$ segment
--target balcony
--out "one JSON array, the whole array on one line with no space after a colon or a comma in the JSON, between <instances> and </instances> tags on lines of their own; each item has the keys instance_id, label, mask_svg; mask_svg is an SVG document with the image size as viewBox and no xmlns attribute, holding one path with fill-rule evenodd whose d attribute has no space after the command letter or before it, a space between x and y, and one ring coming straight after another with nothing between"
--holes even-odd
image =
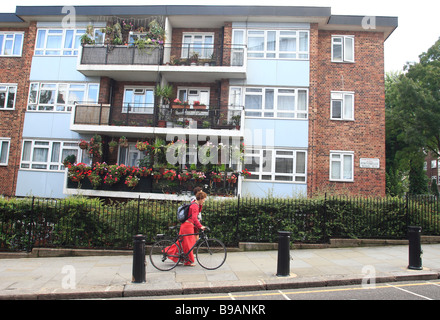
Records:
<instances>
[{"instance_id":1,"label":"balcony","mask_svg":"<svg viewBox=\"0 0 440 320\"><path fill-rule=\"evenodd\" d=\"M68 170L66 171L64 187L63 193L71 195L78 195L125 198L170 199L188 200L196 186L202 187L205 192L211 196L216 197L236 197L241 187L241 178L239 172L228 172L220 173L221 178L216 180L212 178L212 173L206 173L198 172L198 174L203 174L203 178L198 180L191 178L192 172L175 170L176 174L176 178L164 178L163 173L155 172L161 176L153 175L153 171L148 174L140 174L136 173L135 184L129 184L128 181L133 181L133 174L130 178L128 174L121 174L117 183L111 184L104 183L107 172L97 172L94 168L88 167L88 170L92 170L96 174L91 176L93 179L86 175L78 182L69 176ZM131 172L142 169L147 172L151 171L144 168L128 167ZM180 178L187 174L190 178L186 179Z\"/></svg>"},{"instance_id":2,"label":"balcony","mask_svg":"<svg viewBox=\"0 0 440 320\"><path fill-rule=\"evenodd\" d=\"M213 134L221 136L232 136L243 137L243 132L244 112L242 107L220 106L168 105L157 108L150 104L130 104L119 106L111 106L107 104L78 104L73 107L70 129L76 132L86 134L98 134L115 135L119 134L133 137L147 135L174 133L182 133L182 129L185 129L185 134Z\"/></svg>"},{"instance_id":3,"label":"balcony","mask_svg":"<svg viewBox=\"0 0 440 320\"><path fill-rule=\"evenodd\" d=\"M118 81L156 81L157 72L161 72L169 82L211 82L225 78L234 79L241 79L246 78L247 52L244 45L220 46L207 45L197 46L191 44L171 45L148 47L141 49L132 45L123 46L107 45L84 45L78 61L77 70L86 76L106 76Z\"/></svg>"}]
</instances>

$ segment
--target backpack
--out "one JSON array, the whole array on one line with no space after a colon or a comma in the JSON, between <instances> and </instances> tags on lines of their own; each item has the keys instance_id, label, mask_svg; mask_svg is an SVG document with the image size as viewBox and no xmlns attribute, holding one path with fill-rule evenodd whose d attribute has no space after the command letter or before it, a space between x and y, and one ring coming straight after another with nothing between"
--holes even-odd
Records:
<instances>
[{"instance_id":1,"label":"backpack","mask_svg":"<svg viewBox=\"0 0 440 320\"><path fill-rule=\"evenodd\" d=\"M194 204L195 203L191 203L189 204L184 204L179 207L178 206L177 215L177 220L182 223L186 221L188 218L189 209L192 204Z\"/></svg>"}]
</instances>

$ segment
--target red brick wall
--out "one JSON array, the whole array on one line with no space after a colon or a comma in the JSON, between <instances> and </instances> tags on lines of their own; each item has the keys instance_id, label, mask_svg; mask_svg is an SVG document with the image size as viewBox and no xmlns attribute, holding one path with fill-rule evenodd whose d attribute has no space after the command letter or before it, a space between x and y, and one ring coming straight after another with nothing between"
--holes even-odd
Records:
<instances>
[{"instance_id":1,"label":"red brick wall","mask_svg":"<svg viewBox=\"0 0 440 320\"><path fill-rule=\"evenodd\" d=\"M353 32L327 31L317 30L317 25L312 25L311 34L309 132L308 185L308 196L325 193L323 192L371 196L385 196L385 115L383 34L374 32ZM330 150L354 151L354 182L332 182L329 177L330 159ZM355 91L354 121L338 121L330 120L331 91ZM355 63L331 63L331 35L355 35ZM360 158L380 158L380 169L360 168Z\"/></svg>"},{"instance_id":2,"label":"red brick wall","mask_svg":"<svg viewBox=\"0 0 440 320\"><path fill-rule=\"evenodd\" d=\"M0 167L0 194L10 196L15 195L17 173L19 168L22 144L22 130L27 103L29 88L29 77L34 47L36 31L36 23L31 23L28 28L1 28L0 31L20 31L24 32L22 57L0 57L0 83L17 83L16 101L14 110L0 110L0 137L10 138L10 145L8 165Z\"/></svg>"}]
</instances>

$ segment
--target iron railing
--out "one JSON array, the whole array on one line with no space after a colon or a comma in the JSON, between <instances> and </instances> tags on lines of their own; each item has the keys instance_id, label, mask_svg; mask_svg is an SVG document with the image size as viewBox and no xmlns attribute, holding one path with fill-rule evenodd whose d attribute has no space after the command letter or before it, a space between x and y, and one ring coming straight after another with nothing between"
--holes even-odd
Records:
<instances>
[{"instance_id":1,"label":"iron railing","mask_svg":"<svg viewBox=\"0 0 440 320\"><path fill-rule=\"evenodd\" d=\"M331 237L346 238L371 238L406 239L408 226L421 226L423 235L440 235L440 207L439 200L428 196L396 198L373 198L327 197L319 199L274 199L235 198L219 201L209 200L204 203L202 224L209 226L215 236L220 238L228 245L236 245L240 242L276 242L278 230L290 231L292 242L326 243ZM55 199L40 199L35 197L22 199L0 199L0 249L5 250L29 250L38 246L51 247L112 248L131 248L133 235L140 233L145 235L148 243L152 243L156 234L168 232L168 227L177 224L176 211L181 202L173 201L134 199L124 203L113 203L106 204L103 200L79 198Z\"/></svg>"},{"instance_id":2,"label":"iron railing","mask_svg":"<svg viewBox=\"0 0 440 320\"><path fill-rule=\"evenodd\" d=\"M178 43L170 45L161 45L146 47L141 49L133 45L110 45L106 44L86 45L83 46L80 64L85 65L162 65L167 64L171 65L214 66L244 66L246 62L246 45L233 45L223 46L208 44L194 44Z\"/></svg>"},{"instance_id":3,"label":"iron railing","mask_svg":"<svg viewBox=\"0 0 440 320\"><path fill-rule=\"evenodd\" d=\"M153 104L138 104L134 103L126 104L125 103L121 106L111 106L107 104L78 104L74 107L73 116L73 125L111 125L122 126L145 127L166 127L170 128L179 127L198 129L216 129L233 130L240 129L242 125L242 107L217 106L205 106L201 108L196 106L190 105L186 106L168 105L155 108Z\"/></svg>"}]
</instances>

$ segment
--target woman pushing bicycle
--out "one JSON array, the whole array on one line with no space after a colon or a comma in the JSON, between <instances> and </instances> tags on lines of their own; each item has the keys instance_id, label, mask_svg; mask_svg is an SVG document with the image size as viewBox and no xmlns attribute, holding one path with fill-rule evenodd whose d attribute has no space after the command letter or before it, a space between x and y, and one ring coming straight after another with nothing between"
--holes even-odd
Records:
<instances>
[{"instance_id":1,"label":"woman pushing bicycle","mask_svg":"<svg viewBox=\"0 0 440 320\"><path fill-rule=\"evenodd\" d=\"M198 219L198 216L200 211L199 209L203 204L206 199L207 195L204 191L199 191L196 195L196 200L192 202L189 208L188 215L188 219L181 224L180 228L179 235L186 235L182 237L182 242L181 246L185 253L191 250L188 255L188 260L183 264L186 266L195 266L194 261L194 255L191 249L193 248L196 242L196 235L187 235L192 234L197 233L197 229L201 230L205 230L205 228ZM177 263L178 257L173 257L179 250L175 244L170 248L166 248L167 253L172 256L167 257Z\"/></svg>"}]
</instances>

